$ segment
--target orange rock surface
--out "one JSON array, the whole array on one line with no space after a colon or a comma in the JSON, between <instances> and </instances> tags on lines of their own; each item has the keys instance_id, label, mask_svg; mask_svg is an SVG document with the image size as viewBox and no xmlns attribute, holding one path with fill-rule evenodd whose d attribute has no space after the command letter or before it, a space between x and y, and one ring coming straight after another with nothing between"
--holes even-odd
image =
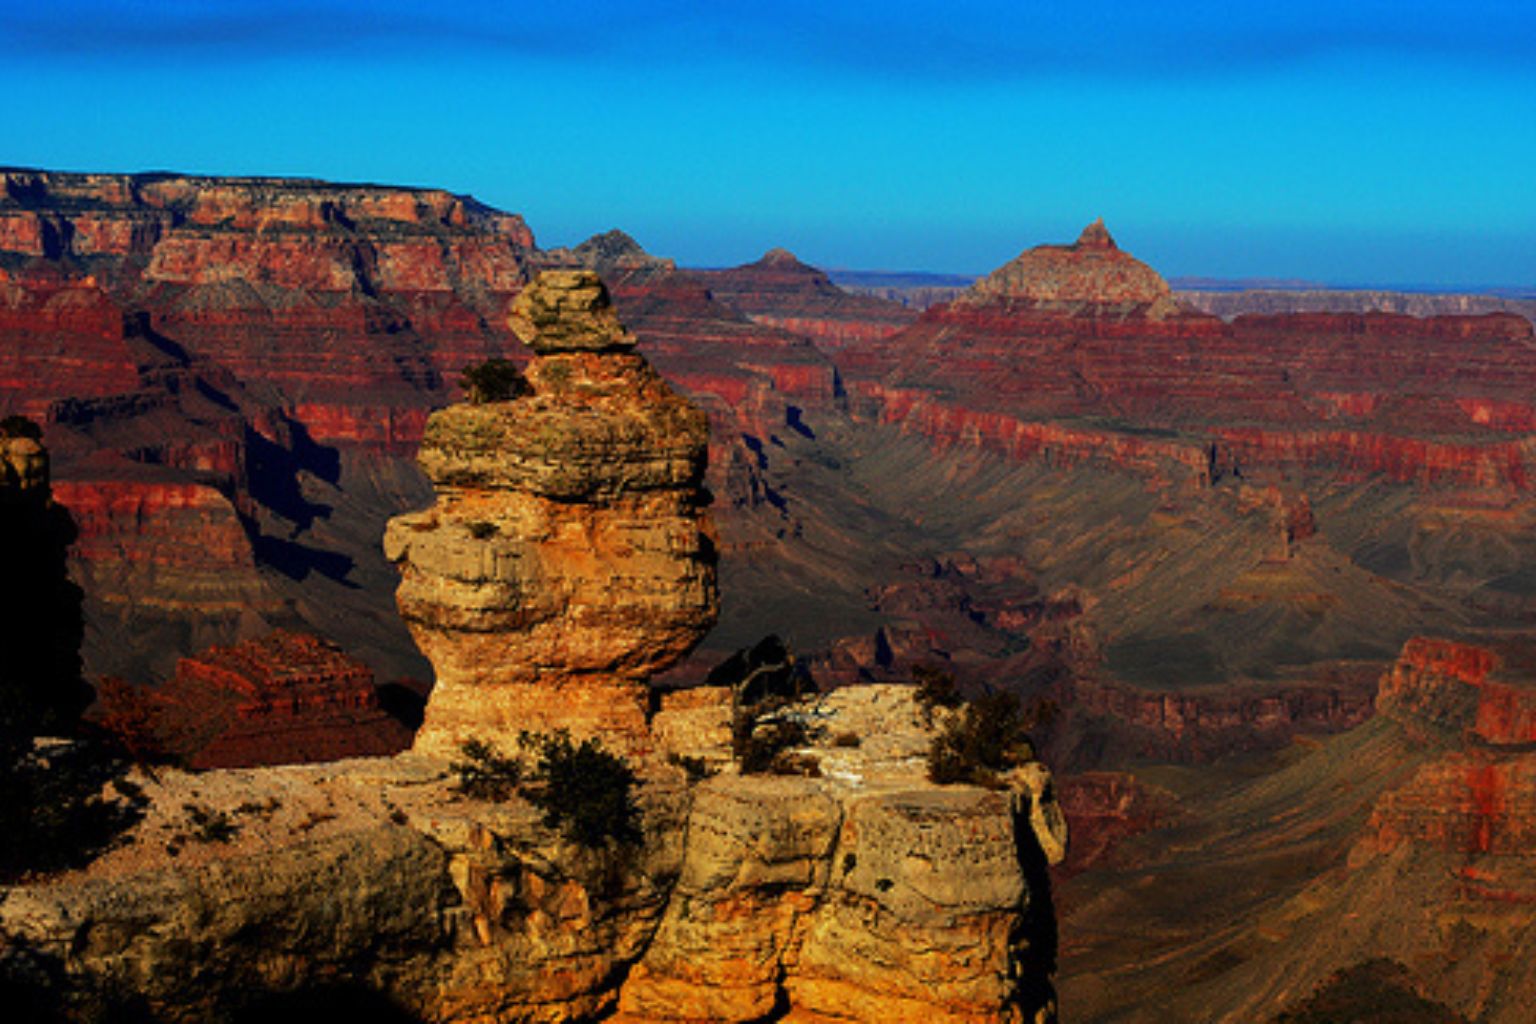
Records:
<instances>
[{"instance_id":1,"label":"orange rock surface","mask_svg":"<svg viewBox=\"0 0 1536 1024\"><path fill-rule=\"evenodd\" d=\"M631 750L646 744L647 677L686 654L713 622L717 611L713 544L701 492L708 432L704 414L674 393L632 348L595 273L552 270L522 293L513 316L536 354L527 374L532 393L507 401L450 407L430 419L419 459L439 493L432 509L392 519L385 539L386 555L401 566L400 612L438 675L415 749L446 756L472 737L512 741L523 728L603 736L614 746Z\"/></svg>"}]
</instances>

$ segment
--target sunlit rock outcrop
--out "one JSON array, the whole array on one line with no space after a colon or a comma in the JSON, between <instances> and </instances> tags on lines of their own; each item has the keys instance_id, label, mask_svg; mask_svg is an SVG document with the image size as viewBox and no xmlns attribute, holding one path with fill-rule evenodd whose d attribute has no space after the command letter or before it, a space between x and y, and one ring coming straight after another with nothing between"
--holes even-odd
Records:
<instances>
[{"instance_id":1,"label":"sunlit rock outcrop","mask_svg":"<svg viewBox=\"0 0 1536 1024\"><path fill-rule=\"evenodd\" d=\"M548 271L522 294L513 311L513 325L536 355L527 372L528 394L506 400L450 407L430 419L419 460L439 492L433 508L393 519L386 535L386 554L402 566L399 609L438 676L415 749L447 755L473 735L515 737L520 730L566 728L579 735L601 735L619 746L644 745L648 676L683 656L713 623L717 612L713 545L701 487L709 431L702 412L675 394L632 348L634 340L622 328L595 273Z\"/></svg>"}]
</instances>

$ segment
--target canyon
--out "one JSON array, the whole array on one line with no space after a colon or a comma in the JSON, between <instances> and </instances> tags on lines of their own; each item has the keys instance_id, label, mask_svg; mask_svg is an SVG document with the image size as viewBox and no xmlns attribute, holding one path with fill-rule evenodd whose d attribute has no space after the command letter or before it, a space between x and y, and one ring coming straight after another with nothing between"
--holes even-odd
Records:
<instances>
[{"instance_id":1,"label":"canyon","mask_svg":"<svg viewBox=\"0 0 1536 1024\"><path fill-rule=\"evenodd\" d=\"M1505 747L1526 730L1519 646L1535 638L1536 504L1531 500L1536 339L1520 307L1428 306L1300 312L1263 305L1206 312L1092 224L1074 244L1040 246L927 309L845 292L782 249L735 269L688 271L615 230L568 249L540 249L522 219L440 191L285 180L70 174L13 169L0 202L0 411L37 419L54 461L53 496L75 523L69 570L83 592L85 675L155 692L172 686L180 660L291 630L332 642L394 692L443 697L423 740L441 757L466 735L452 693L491 645L452 667L432 650L466 626L454 602L517 592L590 533L599 552L666 577L655 552L676 547L624 517L683 514L662 478L707 487L720 619L658 682L674 703L687 699L725 657L775 632L823 687L876 688L938 670L971 695L999 687L1056 710L1036 733L1080 843L1057 878L1066 942L1061 984L1070 1019L1116 1019L1190 979L1189 1008L1207 994L1229 1019L1268 1019L1369 956L1368 933L1323 954L1287 929L1307 963L1281 988L1257 977L1273 964L1267 879L1320 934L1343 927L1313 908L1309 857L1328 856L1338 901L1372 900L1436 861L1419 850L1440 834L1475 841L1479 807L1502 807L1524 784ZM567 508L558 476L542 481L538 418L508 422L490 406L455 406L466 366L507 358L554 408L571 396L621 410L625 392L673 391L703 412L662 432L689 439L663 464L631 466L617 520ZM507 319L538 272L597 273L634 344L602 313L599 350L530 354ZM1476 1006L1459 994L1502 974L1503 924L1484 930L1453 983L1436 981L1429 947L1379 950L1406 967L1407 986L1463 1013L1496 1013L1523 989ZM1498 652L1471 710L1463 687L1382 683L1441 643ZM593 685L570 703L630 716L630 747L643 748L642 659L579 668ZM1125 896L1159 870L1238 922L1218 942L1168 903ZM1460 873L1457 892L1521 893L1521 867L1501 848ZM529 468L517 481L486 475L477 445L523 445ZM549 547L512 546L503 526L545 517ZM519 648L519 663L577 665L570 649ZM1181 950L1119 983L1113 965L1151 960L1156 943ZM1146 929L1147 945L1113 937L1116 915ZM394 608L399 563L422 597ZM637 432L596 422L570 445ZM316 759L359 754L342 729ZM1424 760L1414 737L1422 719L1442 760ZM1218 888L1257 866L1256 878L1223 903ZM547 703L506 690L507 708Z\"/></svg>"}]
</instances>

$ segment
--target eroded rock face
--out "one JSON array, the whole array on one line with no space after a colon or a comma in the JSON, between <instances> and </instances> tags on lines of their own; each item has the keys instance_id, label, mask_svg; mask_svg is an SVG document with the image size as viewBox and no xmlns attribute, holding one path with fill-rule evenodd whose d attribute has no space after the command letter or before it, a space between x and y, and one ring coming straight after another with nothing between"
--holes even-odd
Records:
<instances>
[{"instance_id":1,"label":"eroded rock face","mask_svg":"<svg viewBox=\"0 0 1536 1024\"><path fill-rule=\"evenodd\" d=\"M433 508L393 519L385 537L386 555L402 567L398 605L420 648L433 663L438 678L415 749L447 755L470 737L514 739L520 730L567 728L575 735L600 735L622 749L646 745L646 678L685 655L714 621L717 611L713 541L702 486L709 430L703 413L679 396L635 353L596 274L584 271L547 271L518 298L511 322L536 355L526 374L532 393L509 401L451 407L430 418L419 459L439 494Z\"/></svg>"},{"instance_id":2,"label":"eroded rock face","mask_svg":"<svg viewBox=\"0 0 1536 1024\"><path fill-rule=\"evenodd\" d=\"M170 768L136 778L147 799L144 818L119 846L86 869L12 888L0 903L0 970L30 963L49 976L65 1019L88 1019L124 998L168 1023L235 1020L327 991L371 998L429 1022L567 1022L608 1015L627 1024L753 1021L786 1010L792 1020L988 1022L1052 1022L1055 930L1045 866L1062 837L1048 772L1031 764L1015 793L927 783L923 755L944 715L925 715L909 685L841 689L793 711L824 729L797 753L821 768L818 776L737 775L729 768L696 783L653 763L638 794L643 840L594 850L574 844L522 798L492 804L457 794L445 763L412 753L389 759L188 774ZM695 714L729 692L701 690L658 715ZM687 733L688 749L713 754L730 740Z\"/></svg>"}]
</instances>

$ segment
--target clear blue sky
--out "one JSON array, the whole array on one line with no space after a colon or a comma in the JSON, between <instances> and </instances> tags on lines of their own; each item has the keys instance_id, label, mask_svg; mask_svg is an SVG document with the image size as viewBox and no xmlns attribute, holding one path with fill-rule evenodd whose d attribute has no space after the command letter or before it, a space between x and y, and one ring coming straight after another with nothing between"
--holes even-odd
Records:
<instances>
[{"instance_id":1,"label":"clear blue sky","mask_svg":"<svg viewBox=\"0 0 1536 1024\"><path fill-rule=\"evenodd\" d=\"M566 244L618 225L652 250L695 266L742 263L779 244L822 266L982 272L1040 241L1070 240L1084 223L1102 214L1124 246L1170 275L1303 277L1338 282L1536 285L1536 8L1526 0L1292 0L1288 3L977 0L599 3L594 0L405 3L389 0L9 0L0 23L0 90L7 99L1 162L70 169L280 174L444 187L526 215L542 245Z\"/></svg>"}]
</instances>

